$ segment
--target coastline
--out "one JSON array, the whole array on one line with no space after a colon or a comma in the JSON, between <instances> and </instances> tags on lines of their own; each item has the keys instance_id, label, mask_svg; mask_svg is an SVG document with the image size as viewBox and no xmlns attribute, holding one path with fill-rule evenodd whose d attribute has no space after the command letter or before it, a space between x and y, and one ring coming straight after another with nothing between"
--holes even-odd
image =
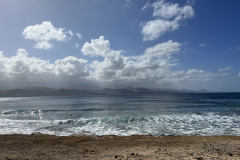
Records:
<instances>
[{"instance_id":1,"label":"coastline","mask_svg":"<svg viewBox=\"0 0 240 160\"><path fill-rule=\"evenodd\" d=\"M0 135L0 159L16 160L19 159L59 159L57 160L66 159L72 160L83 159L103 159L107 160L114 159L164 159L195 159L199 160L212 159L240 159L240 136L162 136L156 137L148 135L117 136L112 135L100 136L75 135L69 136L59 136L39 134L26 135L18 134L12 135Z\"/></svg>"}]
</instances>

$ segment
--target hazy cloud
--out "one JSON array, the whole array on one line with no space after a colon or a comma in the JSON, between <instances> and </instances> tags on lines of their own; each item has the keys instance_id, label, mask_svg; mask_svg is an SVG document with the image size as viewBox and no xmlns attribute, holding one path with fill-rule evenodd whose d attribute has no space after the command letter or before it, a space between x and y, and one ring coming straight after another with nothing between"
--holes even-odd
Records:
<instances>
[{"instance_id":1,"label":"hazy cloud","mask_svg":"<svg viewBox=\"0 0 240 160\"><path fill-rule=\"evenodd\" d=\"M208 44L204 43L200 43L199 45L200 47L204 47Z\"/></svg>"},{"instance_id":2,"label":"hazy cloud","mask_svg":"<svg viewBox=\"0 0 240 160\"><path fill-rule=\"evenodd\" d=\"M129 8L132 1L133 0L125 0L124 5L123 3L123 7L128 8Z\"/></svg>"},{"instance_id":3,"label":"hazy cloud","mask_svg":"<svg viewBox=\"0 0 240 160\"><path fill-rule=\"evenodd\" d=\"M146 9L151 5L150 0L148 0L145 4L141 9L144 10Z\"/></svg>"},{"instance_id":4,"label":"hazy cloud","mask_svg":"<svg viewBox=\"0 0 240 160\"><path fill-rule=\"evenodd\" d=\"M76 33L77 37L81 40L82 39L82 35L80 33Z\"/></svg>"},{"instance_id":5,"label":"hazy cloud","mask_svg":"<svg viewBox=\"0 0 240 160\"><path fill-rule=\"evenodd\" d=\"M190 6L194 6L196 2L196 0L187 0L186 3L187 4L192 5Z\"/></svg>"},{"instance_id":6,"label":"hazy cloud","mask_svg":"<svg viewBox=\"0 0 240 160\"><path fill-rule=\"evenodd\" d=\"M240 51L240 46L238 45L232 48L229 48L228 51Z\"/></svg>"},{"instance_id":7,"label":"hazy cloud","mask_svg":"<svg viewBox=\"0 0 240 160\"><path fill-rule=\"evenodd\" d=\"M217 71L221 72L224 72L232 70L232 67L228 66L228 67L221 68Z\"/></svg>"},{"instance_id":8,"label":"hazy cloud","mask_svg":"<svg viewBox=\"0 0 240 160\"><path fill-rule=\"evenodd\" d=\"M75 48L79 48L79 43L75 43Z\"/></svg>"},{"instance_id":9,"label":"hazy cloud","mask_svg":"<svg viewBox=\"0 0 240 160\"><path fill-rule=\"evenodd\" d=\"M64 28L55 28L50 21L45 21L41 23L43 24L38 24L31 26L26 27L22 33L25 39L28 39L36 41L36 43L34 46L35 48L44 49L48 49L52 48L52 46L51 42L55 40L56 41L65 41L70 34L70 38L73 34L72 31L64 31Z\"/></svg>"},{"instance_id":10,"label":"hazy cloud","mask_svg":"<svg viewBox=\"0 0 240 160\"><path fill-rule=\"evenodd\" d=\"M72 31L70 30L67 32L65 32L69 35L68 39L72 39L73 35L74 35Z\"/></svg>"},{"instance_id":11,"label":"hazy cloud","mask_svg":"<svg viewBox=\"0 0 240 160\"><path fill-rule=\"evenodd\" d=\"M222 72L218 74L220 75L218 76L225 77L230 75L230 73L226 72Z\"/></svg>"}]
</instances>

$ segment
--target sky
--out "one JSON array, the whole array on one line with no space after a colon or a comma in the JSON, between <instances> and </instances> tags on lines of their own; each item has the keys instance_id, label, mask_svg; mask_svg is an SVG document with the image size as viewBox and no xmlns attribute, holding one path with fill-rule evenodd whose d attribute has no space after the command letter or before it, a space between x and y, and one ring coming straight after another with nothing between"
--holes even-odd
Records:
<instances>
[{"instance_id":1,"label":"sky","mask_svg":"<svg viewBox=\"0 0 240 160\"><path fill-rule=\"evenodd\" d=\"M240 23L239 19L240 11L240 0L232 0L228 2L224 0L118 0L19 0L0 0L0 89L33 87L68 88L88 89L121 88L130 86L137 87L182 89L220 91L240 91Z\"/></svg>"}]
</instances>

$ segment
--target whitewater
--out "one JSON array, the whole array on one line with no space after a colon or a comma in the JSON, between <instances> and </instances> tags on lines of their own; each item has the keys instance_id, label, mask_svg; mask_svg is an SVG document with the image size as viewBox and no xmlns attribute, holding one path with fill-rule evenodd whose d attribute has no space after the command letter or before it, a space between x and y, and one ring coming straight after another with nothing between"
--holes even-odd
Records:
<instances>
[{"instance_id":1,"label":"whitewater","mask_svg":"<svg viewBox=\"0 0 240 160\"><path fill-rule=\"evenodd\" d=\"M72 96L60 97L22 97L0 98L0 134L27 134L38 133L65 136L74 134L95 135L122 135L124 136L136 134L157 136L168 135L240 135L240 93L184 93L179 94L159 94L109 95Z\"/></svg>"}]
</instances>

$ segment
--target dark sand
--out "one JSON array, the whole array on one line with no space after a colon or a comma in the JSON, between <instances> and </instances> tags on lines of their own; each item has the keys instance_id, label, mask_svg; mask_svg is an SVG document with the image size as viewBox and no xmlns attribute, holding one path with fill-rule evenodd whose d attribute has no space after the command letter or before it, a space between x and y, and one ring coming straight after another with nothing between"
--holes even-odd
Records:
<instances>
[{"instance_id":1,"label":"dark sand","mask_svg":"<svg viewBox=\"0 0 240 160\"><path fill-rule=\"evenodd\" d=\"M222 160L229 159L240 160L240 136L163 136L159 137L134 135L132 136L103 136L99 137L87 136L74 136L62 137L38 134L40 135L0 135L0 160L9 159L14 160L39 159L69 160L86 159L99 159L103 160L118 159L139 160L143 159L150 160L161 160L165 159L180 160L190 160L194 159L199 160Z\"/></svg>"}]
</instances>

